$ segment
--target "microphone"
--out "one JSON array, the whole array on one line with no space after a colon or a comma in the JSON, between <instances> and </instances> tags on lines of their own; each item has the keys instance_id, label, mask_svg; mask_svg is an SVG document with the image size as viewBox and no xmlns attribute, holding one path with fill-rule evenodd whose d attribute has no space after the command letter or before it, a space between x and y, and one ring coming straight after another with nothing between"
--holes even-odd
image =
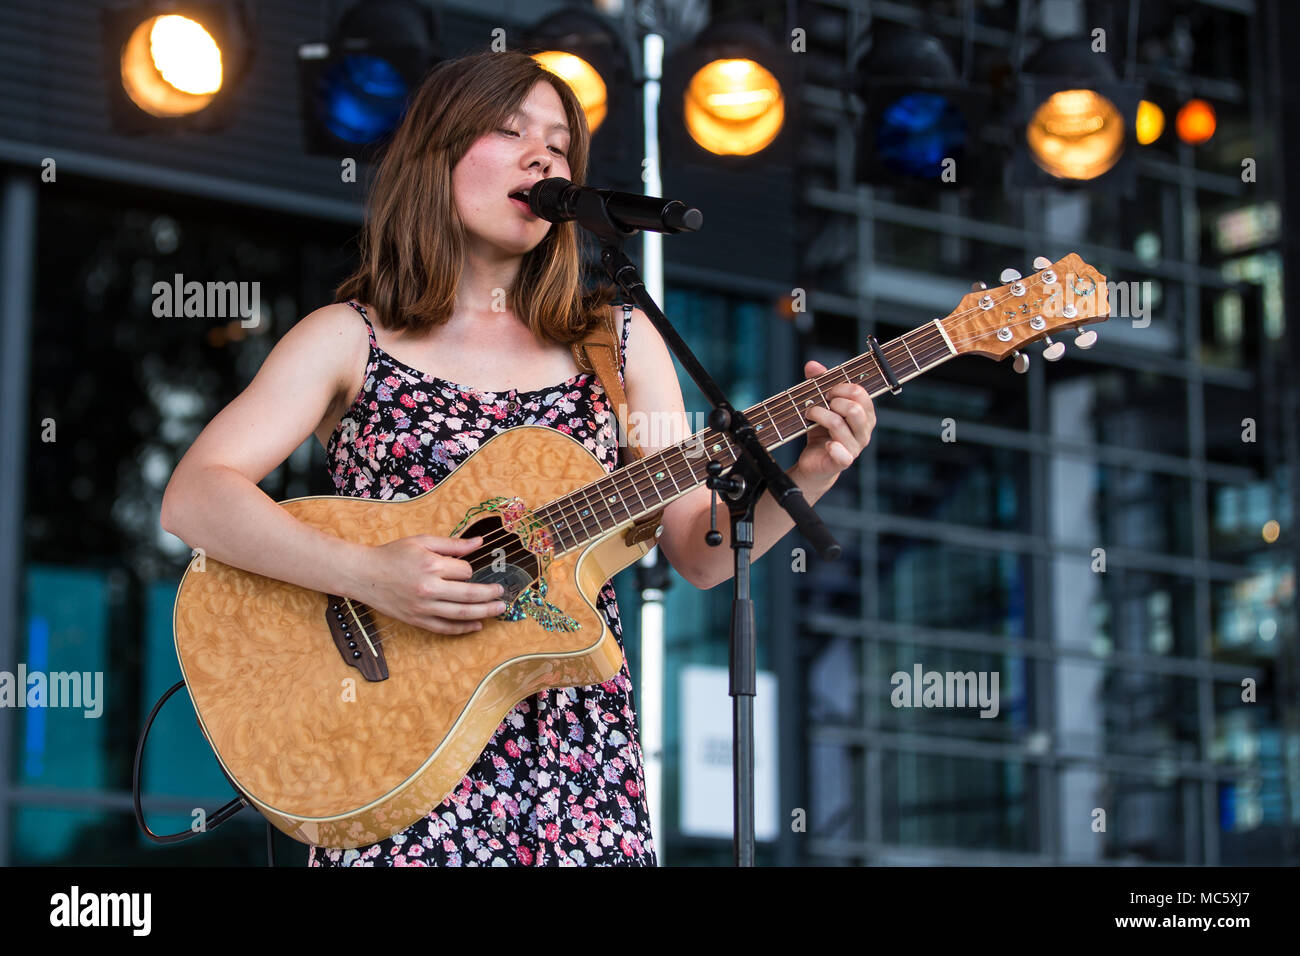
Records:
<instances>
[{"instance_id":1,"label":"microphone","mask_svg":"<svg viewBox=\"0 0 1300 956\"><path fill-rule=\"evenodd\" d=\"M628 233L641 230L669 233L700 230L702 223L702 212L679 201L586 186L579 186L561 177L551 177L538 182L531 187L526 199L532 211L541 218L556 223L578 219L595 203L599 203L605 215L615 226Z\"/></svg>"}]
</instances>

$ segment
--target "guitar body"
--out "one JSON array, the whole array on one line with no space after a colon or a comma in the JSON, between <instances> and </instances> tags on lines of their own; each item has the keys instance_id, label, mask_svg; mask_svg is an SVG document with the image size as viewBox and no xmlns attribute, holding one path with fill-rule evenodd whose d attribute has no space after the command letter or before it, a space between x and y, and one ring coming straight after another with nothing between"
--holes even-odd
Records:
<instances>
[{"instance_id":1,"label":"guitar body","mask_svg":"<svg viewBox=\"0 0 1300 956\"><path fill-rule=\"evenodd\" d=\"M545 582L545 598L569 623L561 628L530 615L517 620L485 618L480 632L450 636L416 628L369 609L365 616L382 639L383 676L366 676L338 638L339 619L349 620L347 603L336 610L332 597L196 555L179 584L173 622L178 659L202 729L228 778L278 829L303 842L347 849L371 844L401 831L439 805L471 768L504 718L519 701L549 688L591 685L613 678L623 665L620 647L594 602L605 581L653 548L653 540L626 546L622 533L629 524L554 559L537 578ZM489 515L466 516L490 499L518 497L529 508L538 507L609 474L578 441L548 426L519 426L493 435L432 490L401 502L318 495L280 502L294 517L334 536L373 546L416 534L449 535L464 522L460 536L519 541Z\"/></svg>"}]
</instances>

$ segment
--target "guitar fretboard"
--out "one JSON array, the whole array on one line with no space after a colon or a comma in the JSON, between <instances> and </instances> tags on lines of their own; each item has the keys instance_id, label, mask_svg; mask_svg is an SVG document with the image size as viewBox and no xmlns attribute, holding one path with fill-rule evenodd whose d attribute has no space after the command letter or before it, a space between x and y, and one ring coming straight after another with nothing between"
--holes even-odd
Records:
<instances>
[{"instance_id":1,"label":"guitar fretboard","mask_svg":"<svg viewBox=\"0 0 1300 956\"><path fill-rule=\"evenodd\" d=\"M534 514L551 529L556 556L578 548L650 513L704 484L709 460L719 460L725 473L742 454L728 436L709 427L673 446L643 458L535 510ZM814 405L829 407L828 391L842 381L863 385L872 398L891 389L875 356L869 351L743 411L766 449L777 448L818 425L805 418L805 410ZM957 355L937 319L879 346L898 382L907 381Z\"/></svg>"}]
</instances>

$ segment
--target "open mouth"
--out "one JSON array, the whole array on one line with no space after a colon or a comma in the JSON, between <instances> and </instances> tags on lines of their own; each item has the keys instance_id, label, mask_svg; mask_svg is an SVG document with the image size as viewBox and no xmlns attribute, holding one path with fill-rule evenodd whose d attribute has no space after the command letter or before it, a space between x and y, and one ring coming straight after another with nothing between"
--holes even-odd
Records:
<instances>
[{"instance_id":1,"label":"open mouth","mask_svg":"<svg viewBox=\"0 0 1300 956\"><path fill-rule=\"evenodd\" d=\"M518 206L521 210L526 211L532 218L538 218L532 211L528 201L528 195L526 191L517 191L509 194L509 199Z\"/></svg>"}]
</instances>

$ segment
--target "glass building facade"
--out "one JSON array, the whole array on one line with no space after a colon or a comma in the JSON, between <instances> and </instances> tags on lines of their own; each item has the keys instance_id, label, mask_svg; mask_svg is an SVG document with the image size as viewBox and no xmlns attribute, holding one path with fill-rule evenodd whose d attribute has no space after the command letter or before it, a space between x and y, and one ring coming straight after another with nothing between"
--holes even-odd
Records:
<instances>
[{"instance_id":1,"label":"glass building facade","mask_svg":"<svg viewBox=\"0 0 1300 956\"><path fill-rule=\"evenodd\" d=\"M810 135L801 178L802 215L811 223L804 274L816 318L804 349L828 364L861 353L869 331L885 340L952 310L974 280L997 286L1001 270L1077 251L1119 290L1095 347L1046 363L1034 347L1028 372L963 356L876 400L880 421L867 453L825 501L825 514L844 530L845 560L799 580L809 831L799 858L822 863L1295 863L1300 815L1300 739L1296 732L1294 537L1276 532L1291 527L1293 460L1287 453L1282 367L1287 328L1282 306L1277 179L1251 180L1242 157L1276 163L1265 6L1246 3L1143 4L1129 73L1165 102L1204 96L1220 106L1217 136L1201 148L1183 145L1171 134L1137 152L1134 196L1102 188L1021 189L1016 182L919 191L856 183L847 145L855 117L829 87L808 84ZM938 34L979 80L1007 49L1025 48L1027 30L1087 33L1099 26L1122 39L1130 25L1105 4L974 4L968 20L962 4L801 3L817 67L827 76L852 61L851 41L872 25L905 24ZM998 674L1001 710L993 720L972 709L895 706L893 676L922 670Z\"/></svg>"}]
</instances>

